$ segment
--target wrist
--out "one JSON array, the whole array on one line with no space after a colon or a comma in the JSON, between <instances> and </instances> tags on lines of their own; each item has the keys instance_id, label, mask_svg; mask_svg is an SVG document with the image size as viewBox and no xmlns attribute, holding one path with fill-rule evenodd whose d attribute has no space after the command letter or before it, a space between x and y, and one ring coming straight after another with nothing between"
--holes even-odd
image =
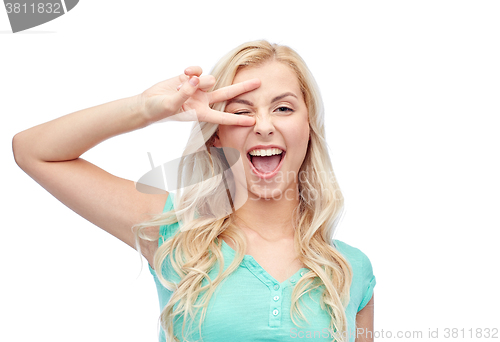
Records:
<instances>
[{"instance_id":1,"label":"wrist","mask_svg":"<svg viewBox=\"0 0 500 342\"><path fill-rule=\"evenodd\" d=\"M142 94L131 96L131 97L127 98L128 102L128 108L134 120L137 124L138 128L143 128L153 123L147 118Z\"/></svg>"}]
</instances>

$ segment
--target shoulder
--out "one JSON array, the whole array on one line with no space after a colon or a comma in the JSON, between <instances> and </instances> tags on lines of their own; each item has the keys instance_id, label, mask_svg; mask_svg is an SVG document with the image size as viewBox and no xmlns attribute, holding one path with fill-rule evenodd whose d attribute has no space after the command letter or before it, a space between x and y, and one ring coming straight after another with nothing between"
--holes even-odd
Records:
<instances>
[{"instance_id":1,"label":"shoulder","mask_svg":"<svg viewBox=\"0 0 500 342\"><path fill-rule=\"evenodd\" d=\"M372 264L368 256L359 249L338 240L333 241L335 247L347 260L351 266L352 270L351 299L355 301L358 307L358 311L362 309L371 298L376 281L376 279L373 270Z\"/></svg>"},{"instance_id":2,"label":"shoulder","mask_svg":"<svg viewBox=\"0 0 500 342\"><path fill-rule=\"evenodd\" d=\"M158 246L162 245L164 241L172 237L178 231L179 225L177 222L176 223L165 225L160 225ZM174 195L171 193L169 193L168 197L167 197L163 211L163 213L166 213L170 211L174 210Z\"/></svg>"},{"instance_id":3,"label":"shoulder","mask_svg":"<svg viewBox=\"0 0 500 342\"><path fill-rule=\"evenodd\" d=\"M334 240L333 243L336 248L349 262L353 268L358 267L370 267L371 269L371 264L370 260L366 254L359 249L339 240Z\"/></svg>"},{"instance_id":4,"label":"shoulder","mask_svg":"<svg viewBox=\"0 0 500 342\"><path fill-rule=\"evenodd\" d=\"M168 224L160 225L159 230L159 237L157 242L152 241L152 243L155 243L156 245L152 254L151 252L151 258L147 258L149 263L149 267L152 274L156 277L155 271L151 266L153 263L154 255L156 251L163 243L174 235L178 231L179 225L177 222L172 224ZM172 193L169 193L166 199L163 209L163 214L168 212L174 210L174 197Z\"/></svg>"}]
</instances>

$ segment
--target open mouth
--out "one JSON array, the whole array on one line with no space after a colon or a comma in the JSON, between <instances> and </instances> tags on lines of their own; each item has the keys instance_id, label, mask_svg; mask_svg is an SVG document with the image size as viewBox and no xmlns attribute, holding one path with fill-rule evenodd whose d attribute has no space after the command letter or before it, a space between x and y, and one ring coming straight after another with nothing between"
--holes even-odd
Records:
<instances>
[{"instance_id":1,"label":"open mouth","mask_svg":"<svg viewBox=\"0 0 500 342\"><path fill-rule=\"evenodd\" d=\"M268 149L255 149L250 151L247 155L248 158L252 167L252 171L261 178L271 178L277 173L280 168L286 152L278 148L270 148Z\"/></svg>"}]
</instances>

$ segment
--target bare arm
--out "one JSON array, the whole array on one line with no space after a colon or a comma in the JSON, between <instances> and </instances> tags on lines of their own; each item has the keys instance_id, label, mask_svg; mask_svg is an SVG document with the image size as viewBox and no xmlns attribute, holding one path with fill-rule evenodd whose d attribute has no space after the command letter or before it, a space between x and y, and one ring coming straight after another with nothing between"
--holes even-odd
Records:
<instances>
[{"instance_id":1,"label":"bare arm","mask_svg":"<svg viewBox=\"0 0 500 342\"><path fill-rule=\"evenodd\" d=\"M13 150L17 164L31 177L59 200L75 212L131 246L135 247L135 240L131 226L148 218L143 213L160 213L167 194L159 195L149 195L137 192L134 182L114 176L79 157L90 148L111 137L144 127L148 124L142 114L138 96L133 96L76 112L34 127L16 134L13 139ZM140 246L149 262L155 246L144 241Z\"/></svg>"},{"instance_id":2,"label":"bare arm","mask_svg":"<svg viewBox=\"0 0 500 342\"><path fill-rule=\"evenodd\" d=\"M111 137L144 127L148 124L141 112L138 96L133 96L83 110L52 120L19 133L14 138L14 143L16 162L22 166L25 161L35 159L42 161L67 161L75 159L88 150L103 141Z\"/></svg>"},{"instance_id":3,"label":"bare arm","mask_svg":"<svg viewBox=\"0 0 500 342\"><path fill-rule=\"evenodd\" d=\"M357 313L356 318L356 337L355 342L373 342L374 340L373 336L374 332L374 294L372 297L363 309Z\"/></svg>"},{"instance_id":4,"label":"bare arm","mask_svg":"<svg viewBox=\"0 0 500 342\"><path fill-rule=\"evenodd\" d=\"M213 121L222 120L216 116L224 115L224 120L240 124L254 124L249 119L240 116L212 111L208 106L212 102L222 101L260 86L258 82L236 85L209 94L204 91L214 85L213 77L200 77L202 68L192 67L182 75L159 83L139 95L122 99L76 112L25 130L15 135L12 142L15 161L25 172L64 204L83 217L134 248L135 240L131 226L149 218L144 214L156 214L161 213L168 194L166 192L158 195L144 194L136 190L134 182L114 176L81 158L81 154L105 140L117 135L136 130L181 111L186 103L207 118L214 117ZM151 265L156 246L156 242L141 241L141 250Z\"/></svg>"}]
</instances>

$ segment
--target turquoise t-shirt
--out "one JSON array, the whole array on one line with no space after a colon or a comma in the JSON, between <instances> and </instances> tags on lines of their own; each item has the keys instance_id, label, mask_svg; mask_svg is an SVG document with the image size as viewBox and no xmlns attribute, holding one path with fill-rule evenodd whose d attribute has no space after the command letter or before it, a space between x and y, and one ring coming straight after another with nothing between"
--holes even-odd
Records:
<instances>
[{"instance_id":1,"label":"turquoise t-shirt","mask_svg":"<svg viewBox=\"0 0 500 342\"><path fill-rule=\"evenodd\" d=\"M245 255L243 260L237 269L217 287L209 303L206 316L202 325L201 334L204 342L221 341L295 341L303 338L310 339L332 340L329 329L330 317L320 306L320 289L313 290L310 296L306 294L300 302L300 307L309 322L300 322L301 327L296 326L291 320L290 311L292 290L296 283L309 269L303 268L287 280L280 283L271 276L249 255ZM350 299L346 312L350 342L355 340L355 316L371 299L376 282L369 259L360 250L335 239L334 244L349 262L353 271L353 277L350 289ZM165 306L173 293L161 284L155 271L149 266L157 287L161 311ZM167 239L173 236L178 228L178 223L160 227L160 235L159 246ZM162 272L165 278L177 283L181 278L171 269L169 260L165 260L162 266ZM236 252L223 241L222 248L225 269L231 263ZM174 324L174 333L181 342L182 317ZM165 204L164 212L172 210L174 206L170 195ZM186 340L193 341L201 341L198 330ZM166 341L164 331L160 328L160 342ZM218 266L208 273L215 276L218 272ZM194 323L193 328L198 329L198 324Z\"/></svg>"}]
</instances>

